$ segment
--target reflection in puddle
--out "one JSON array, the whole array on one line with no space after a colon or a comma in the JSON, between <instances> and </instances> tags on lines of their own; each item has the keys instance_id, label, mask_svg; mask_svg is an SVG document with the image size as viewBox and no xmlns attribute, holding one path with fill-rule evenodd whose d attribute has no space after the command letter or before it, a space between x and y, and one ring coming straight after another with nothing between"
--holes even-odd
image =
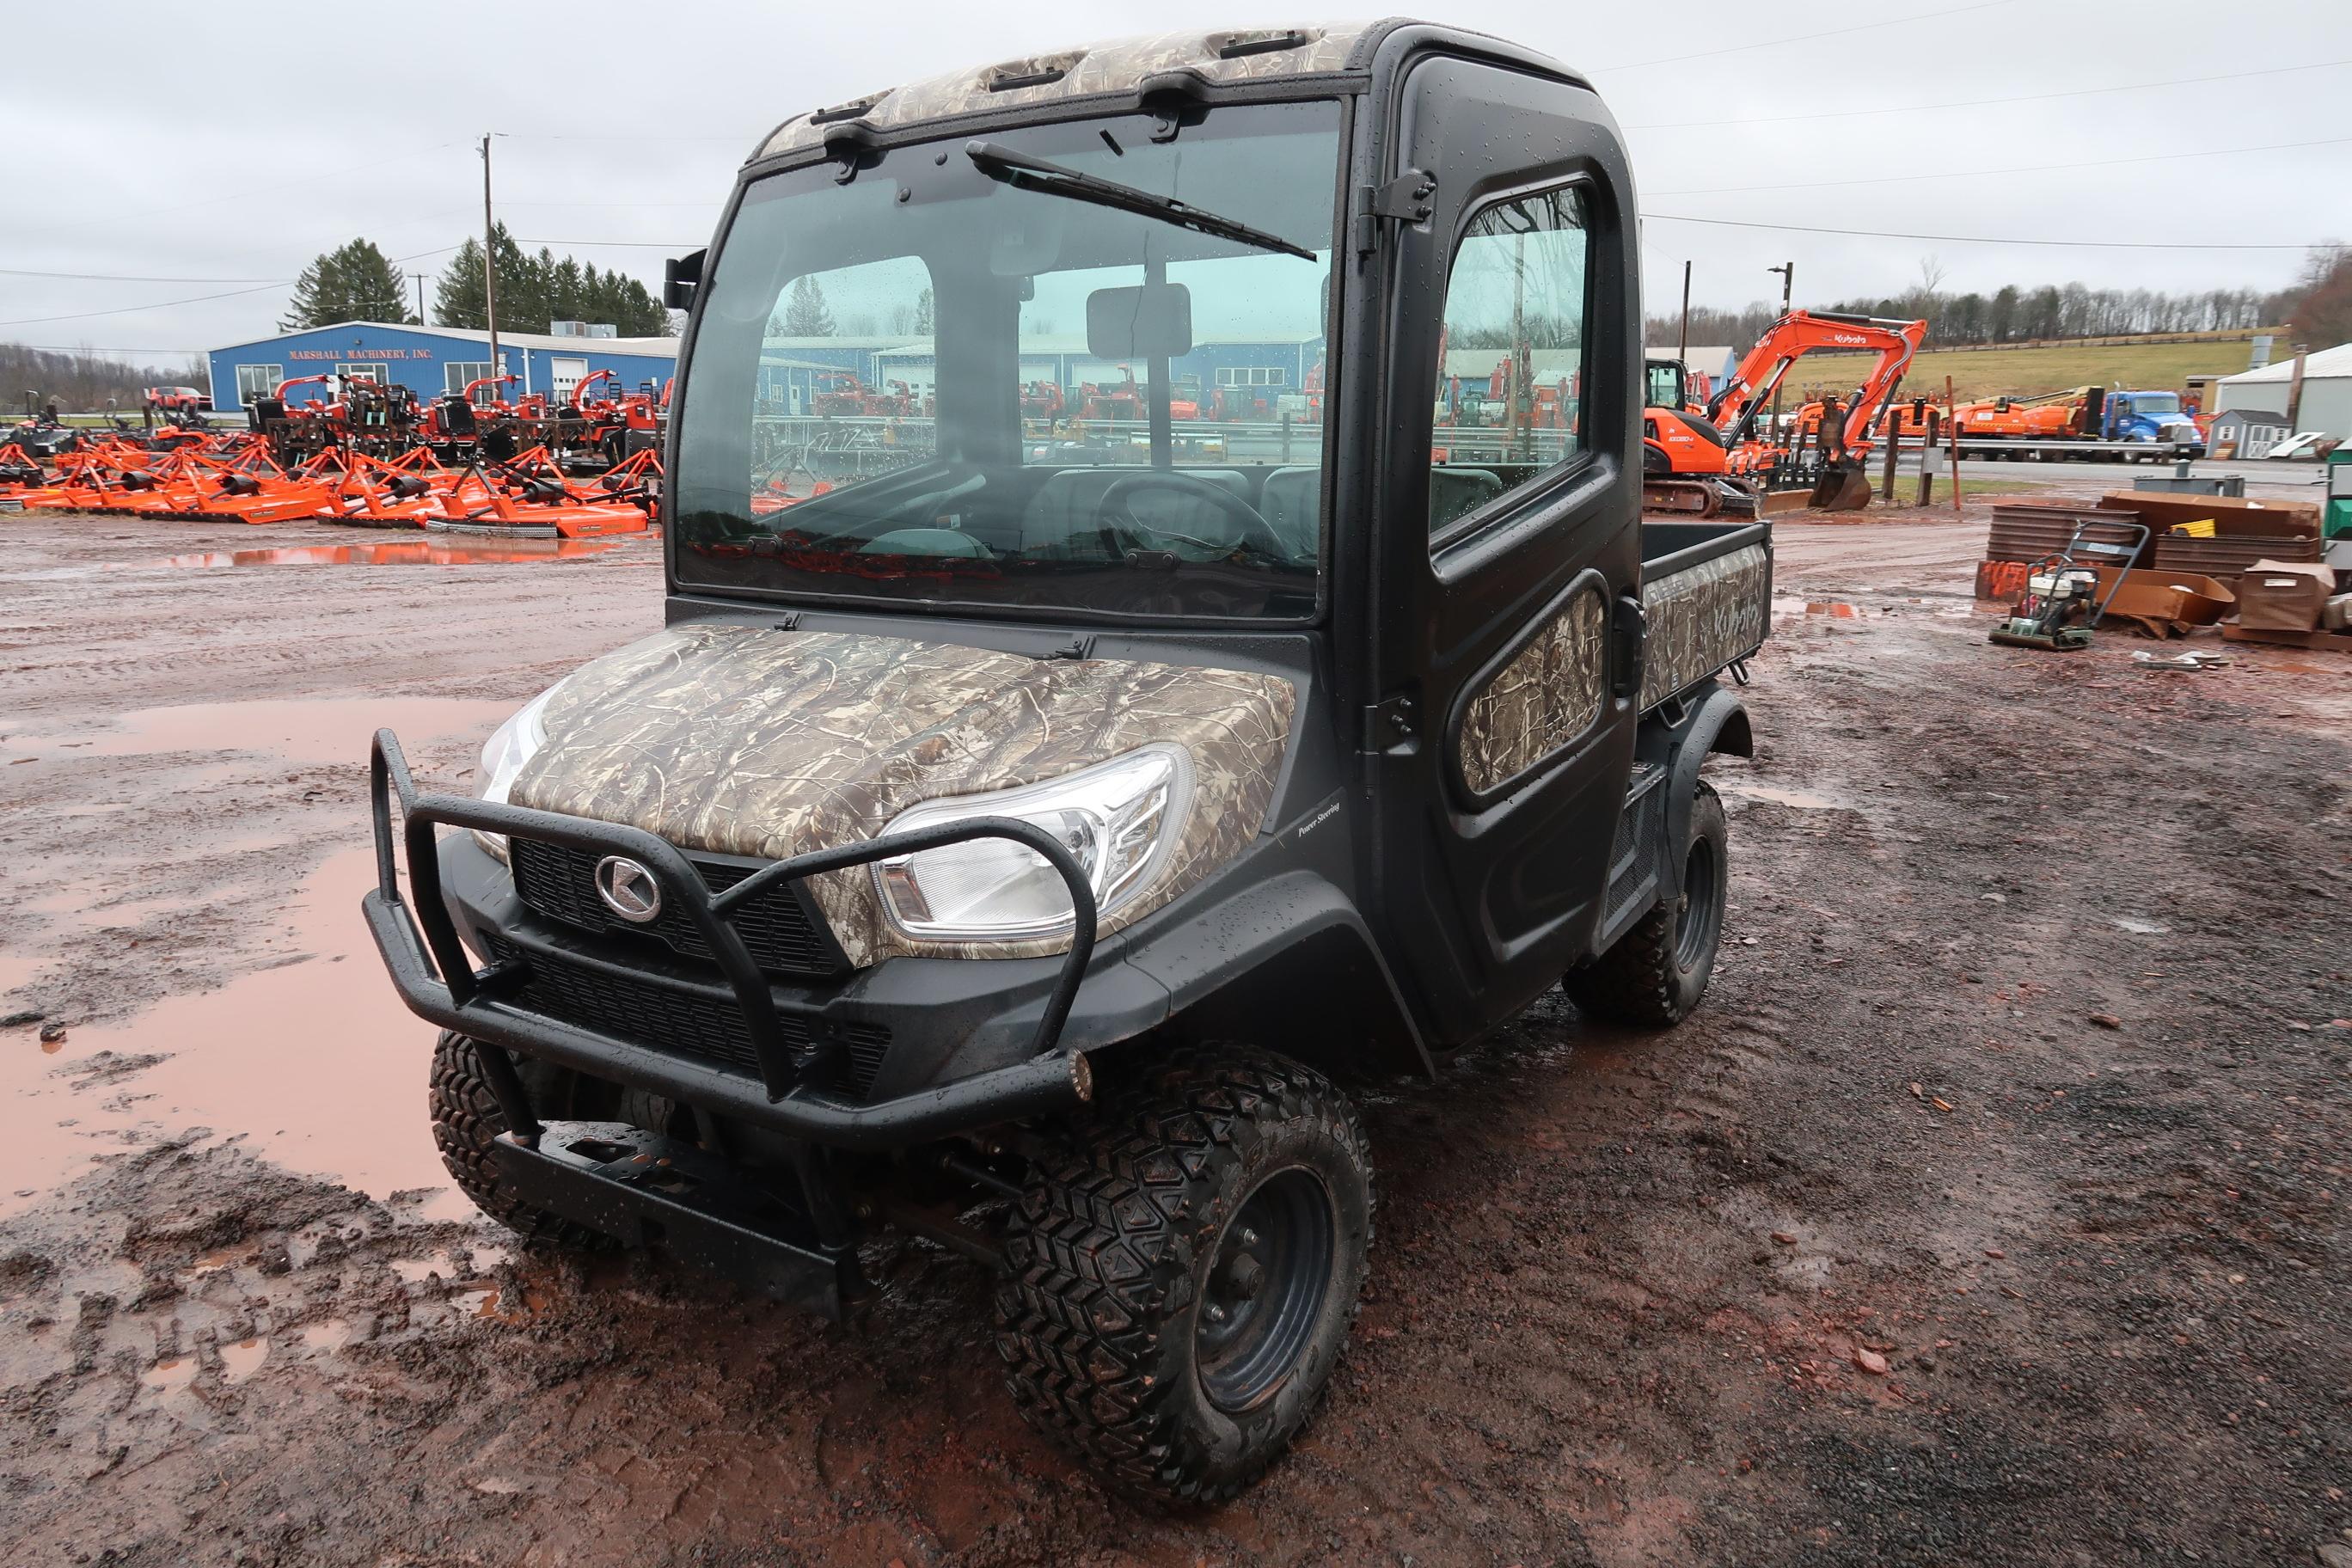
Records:
<instances>
[{"instance_id":1,"label":"reflection in puddle","mask_svg":"<svg viewBox=\"0 0 2352 1568\"><path fill-rule=\"evenodd\" d=\"M268 752L298 763L363 762L374 730L394 727L412 747L422 741L486 735L513 711L516 703L498 700L387 697L270 700L158 707L124 713L101 731L17 731L0 742L0 754L42 757L108 757L177 752Z\"/></svg>"},{"instance_id":2,"label":"reflection in puddle","mask_svg":"<svg viewBox=\"0 0 2352 1568\"><path fill-rule=\"evenodd\" d=\"M269 1348L268 1340L256 1338L222 1345L219 1352L224 1364L224 1384L233 1385L241 1383L257 1372L268 1357Z\"/></svg>"},{"instance_id":3,"label":"reflection in puddle","mask_svg":"<svg viewBox=\"0 0 2352 1568\"><path fill-rule=\"evenodd\" d=\"M42 1064L10 1073L0 1057L0 1090L9 1094L9 1138L0 1141L0 1215L25 1205L15 1193L57 1186L129 1136L202 1127L298 1172L323 1176L381 1197L405 1189L439 1189L446 1184L422 1103L433 1031L409 1015L390 985L358 913L359 896L373 880L373 851L360 845L324 862L284 917L310 959L250 973L218 990L171 997L121 1024L79 1027L68 1037L66 1078L28 1049L15 1059ZM129 1058L164 1055L165 1060L120 1074L123 1086L144 1097L134 1105L100 1105L70 1099L76 1066L105 1049Z\"/></svg>"},{"instance_id":4,"label":"reflection in puddle","mask_svg":"<svg viewBox=\"0 0 2352 1568\"><path fill-rule=\"evenodd\" d=\"M1810 600L1797 597L1777 596L1771 600L1771 613L1774 618L1801 616L1844 619L1864 618L1864 611L1849 602L1828 600Z\"/></svg>"},{"instance_id":5,"label":"reflection in puddle","mask_svg":"<svg viewBox=\"0 0 2352 1568\"><path fill-rule=\"evenodd\" d=\"M436 541L402 541L196 552L168 557L159 563L166 567L205 570L278 566L349 565L421 565L442 566L541 562L585 556L622 547L623 540L542 540L448 543Z\"/></svg>"},{"instance_id":6,"label":"reflection in puddle","mask_svg":"<svg viewBox=\"0 0 2352 1568\"><path fill-rule=\"evenodd\" d=\"M1772 803L1796 809L1813 810L1845 810L1843 804L1821 795L1727 777L1717 777L1714 782L1722 792L1741 798Z\"/></svg>"},{"instance_id":7,"label":"reflection in puddle","mask_svg":"<svg viewBox=\"0 0 2352 1568\"><path fill-rule=\"evenodd\" d=\"M412 1284L420 1283L436 1274L446 1280L456 1273L452 1262L446 1252L437 1252L426 1258L393 1260L389 1266L394 1273L404 1282Z\"/></svg>"},{"instance_id":8,"label":"reflection in puddle","mask_svg":"<svg viewBox=\"0 0 2352 1568\"><path fill-rule=\"evenodd\" d=\"M343 1318L331 1318L304 1327L300 1331L301 1340L306 1349L320 1353L332 1353L349 1342L352 1333L352 1325Z\"/></svg>"},{"instance_id":9,"label":"reflection in puddle","mask_svg":"<svg viewBox=\"0 0 2352 1568\"><path fill-rule=\"evenodd\" d=\"M197 1371L197 1361L191 1355L163 1360L147 1370L141 1380L148 1388L163 1392L169 1392L184 1387L194 1380Z\"/></svg>"}]
</instances>

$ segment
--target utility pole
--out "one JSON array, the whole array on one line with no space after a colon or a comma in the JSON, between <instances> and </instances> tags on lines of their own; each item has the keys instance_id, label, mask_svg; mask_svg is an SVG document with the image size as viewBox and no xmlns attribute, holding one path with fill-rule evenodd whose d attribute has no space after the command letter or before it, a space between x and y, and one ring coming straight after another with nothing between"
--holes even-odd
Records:
<instances>
[{"instance_id":1,"label":"utility pole","mask_svg":"<svg viewBox=\"0 0 2352 1568\"><path fill-rule=\"evenodd\" d=\"M425 280L421 272L415 275L414 279L416 290L418 324L422 326L429 324L425 312L424 296L424 288Z\"/></svg>"},{"instance_id":2,"label":"utility pole","mask_svg":"<svg viewBox=\"0 0 2352 1568\"><path fill-rule=\"evenodd\" d=\"M1767 268L1768 273L1780 274L1783 279L1783 301L1780 314L1784 318L1791 310L1794 263L1790 260L1780 266ZM1780 437L1780 381L1775 381L1771 414L1775 441Z\"/></svg>"},{"instance_id":3,"label":"utility pole","mask_svg":"<svg viewBox=\"0 0 2352 1568\"><path fill-rule=\"evenodd\" d=\"M483 193L484 200L484 258L486 297L486 320L488 334L490 373L493 378L502 374L498 337L491 187L491 135L486 132L481 139L480 149L484 165Z\"/></svg>"},{"instance_id":4,"label":"utility pole","mask_svg":"<svg viewBox=\"0 0 2352 1568\"><path fill-rule=\"evenodd\" d=\"M1684 268L1680 321L1676 360L1684 363L1686 370L1689 306L1693 263L1686 258Z\"/></svg>"}]
</instances>

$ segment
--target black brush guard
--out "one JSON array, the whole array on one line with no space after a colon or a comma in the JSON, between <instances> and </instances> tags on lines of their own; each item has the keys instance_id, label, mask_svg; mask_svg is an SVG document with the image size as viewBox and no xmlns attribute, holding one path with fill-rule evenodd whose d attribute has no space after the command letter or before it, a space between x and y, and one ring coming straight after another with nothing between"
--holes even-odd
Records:
<instances>
[{"instance_id":1,"label":"black brush guard","mask_svg":"<svg viewBox=\"0 0 2352 1568\"><path fill-rule=\"evenodd\" d=\"M1096 945L1097 907L1085 870L1066 847L1031 823L988 816L778 860L716 895L676 847L644 829L478 799L417 791L395 736L386 729L374 736L370 784L378 882L362 899L362 910L396 988L412 1012L481 1044L486 1077L512 1131L528 1145L540 1131L509 1054L511 1050L834 1149L889 1150L991 1124L1068 1108L1091 1097L1091 1075L1083 1056L1059 1051L1058 1041ZM985 837L1013 839L1048 859L1071 890L1076 919L1069 952L1040 1016L1028 1060L870 1104L846 1099L815 1083L826 1040L797 1052L784 1042L768 982L729 918L730 911L775 884ZM520 975L515 964L475 969L443 897L436 828L441 825L541 841L639 862L701 935L739 1005L761 1073L758 1080L517 1007L504 999ZM402 897L392 810L395 795L402 813L401 836L414 899Z\"/></svg>"},{"instance_id":2,"label":"black brush guard","mask_svg":"<svg viewBox=\"0 0 2352 1568\"><path fill-rule=\"evenodd\" d=\"M486 1080L509 1126L491 1151L505 1183L527 1204L835 1320L863 1289L849 1214L825 1151L888 1149L1076 1105L1092 1095L1086 1058L1057 1047L1095 945L1097 910L1085 871L1066 847L1031 823L985 817L777 861L715 895L680 851L656 835L620 825L416 790L395 736L386 729L374 736L369 783L379 883L362 897L362 910L396 988L413 1012L475 1041ZM777 883L981 837L1012 838L1047 858L1071 890L1076 916L1071 948L1043 1008L1028 1060L877 1103L853 1102L816 1086L828 1041L798 1051L785 1044L768 983L728 914ZM502 1000L530 961L474 968L442 894L436 826L526 837L636 860L690 918L735 995L760 1068L760 1081L522 1009ZM789 1173L741 1170L694 1144L615 1123L540 1121L509 1053L515 1051L778 1131L795 1141ZM391 807L396 794L414 903L402 897Z\"/></svg>"}]
</instances>

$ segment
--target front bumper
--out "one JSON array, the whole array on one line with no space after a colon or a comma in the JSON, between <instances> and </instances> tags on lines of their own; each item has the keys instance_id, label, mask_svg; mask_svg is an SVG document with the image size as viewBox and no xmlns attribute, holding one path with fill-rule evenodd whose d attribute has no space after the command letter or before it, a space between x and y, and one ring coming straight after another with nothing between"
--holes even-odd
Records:
<instances>
[{"instance_id":1,"label":"front bumper","mask_svg":"<svg viewBox=\"0 0 2352 1568\"><path fill-rule=\"evenodd\" d=\"M773 865L715 894L679 851L658 837L634 827L416 790L393 733L377 734L371 760L371 801L379 879L362 908L397 991L414 1013L484 1045L487 1077L518 1142L529 1148L541 1133L508 1052L543 1060L811 1143L844 1150L887 1150L1072 1107L1091 1098L1092 1079L1084 1056L1063 1043L1075 1003L1095 957L1096 907L1084 872L1064 846L1031 825L1009 818L982 819L805 855ZM982 836L1014 838L1052 861L1071 889L1077 917L1070 952L1057 961L895 961L938 984L877 984L878 970L860 982L869 1005L922 1016L927 988L946 1036L934 1029L925 1082L910 1084L907 1071L877 1079L877 1097L860 1100L829 1086L845 1036L838 1003L801 1009L760 970L729 915L767 886ZM740 1013L751 1070L650 1047L599 1019L554 1018L517 1000L530 984L533 952L523 943L478 970L458 931L457 915L477 931L492 915L486 891L445 886L445 866L462 870L468 852L487 863L463 834L443 846L435 830L440 826L502 834L638 861L658 882L663 899L687 912L719 972L698 989ZM1117 1034L1119 1023L1164 1012L1166 993L1115 960L1098 966L1106 1015L1080 1035ZM982 1040L983 1069L955 1077L959 1046ZM413 899L403 896L395 842L404 850ZM991 996L990 971L1012 984L1012 994ZM566 960L598 965L585 942ZM396 797L402 820L396 841L392 810ZM672 981L682 1001L694 982Z\"/></svg>"}]
</instances>

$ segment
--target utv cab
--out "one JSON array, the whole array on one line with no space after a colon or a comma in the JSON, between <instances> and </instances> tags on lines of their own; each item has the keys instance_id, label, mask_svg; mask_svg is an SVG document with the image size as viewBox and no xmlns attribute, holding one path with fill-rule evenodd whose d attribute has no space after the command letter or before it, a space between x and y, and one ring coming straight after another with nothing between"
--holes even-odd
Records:
<instances>
[{"instance_id":1,"label":"utv cab","mask_svg":"<svg viewBox=\"0 0 2352 1568\"><path fill-rule=\"evenodd\" d=\"M928 1237L994 1270L994 1338L1014 1396L1035 1423L1129 1492L1205 1502L1234 1496L1281 1451L1322 1392L1354 1316L1373 1228L1373 1158L1347 1086L1418 1078L1562 984L1588 1013L1643 1026L1677 1022L1707 985L1727 885L1724 815L1699 772L1710 752L1748 750L1749 720L1718 679L1766 635L1771 557L1763 524L1641 523L1641 303L1632 181L1612 117L1574 71L1497 40L1417 23L1154 37L1004 62L795 115L754 150L708 252L672 265L670 301L692 310L667 438L666 631L596 659L525 705L488 742L479 798L420 790L390 732L376 736L372 786L380 879L364 911L404 1001L437 1026L430 1110L450 1171L485 1210L530 1238L577 1247L647 1246L832 1316L872 1292L860 1244L884 1226ZM862 384L908 387L887 410L808 413L848 352ZM1500 390L1473 427L1446 422L1456 378ZM1174 388L1252 387L1196 416L1173 429ZM878 349L817 327L883 323ZM1139 401L1087 395L1139 378Z\"/></svg>"}]
</instances>

